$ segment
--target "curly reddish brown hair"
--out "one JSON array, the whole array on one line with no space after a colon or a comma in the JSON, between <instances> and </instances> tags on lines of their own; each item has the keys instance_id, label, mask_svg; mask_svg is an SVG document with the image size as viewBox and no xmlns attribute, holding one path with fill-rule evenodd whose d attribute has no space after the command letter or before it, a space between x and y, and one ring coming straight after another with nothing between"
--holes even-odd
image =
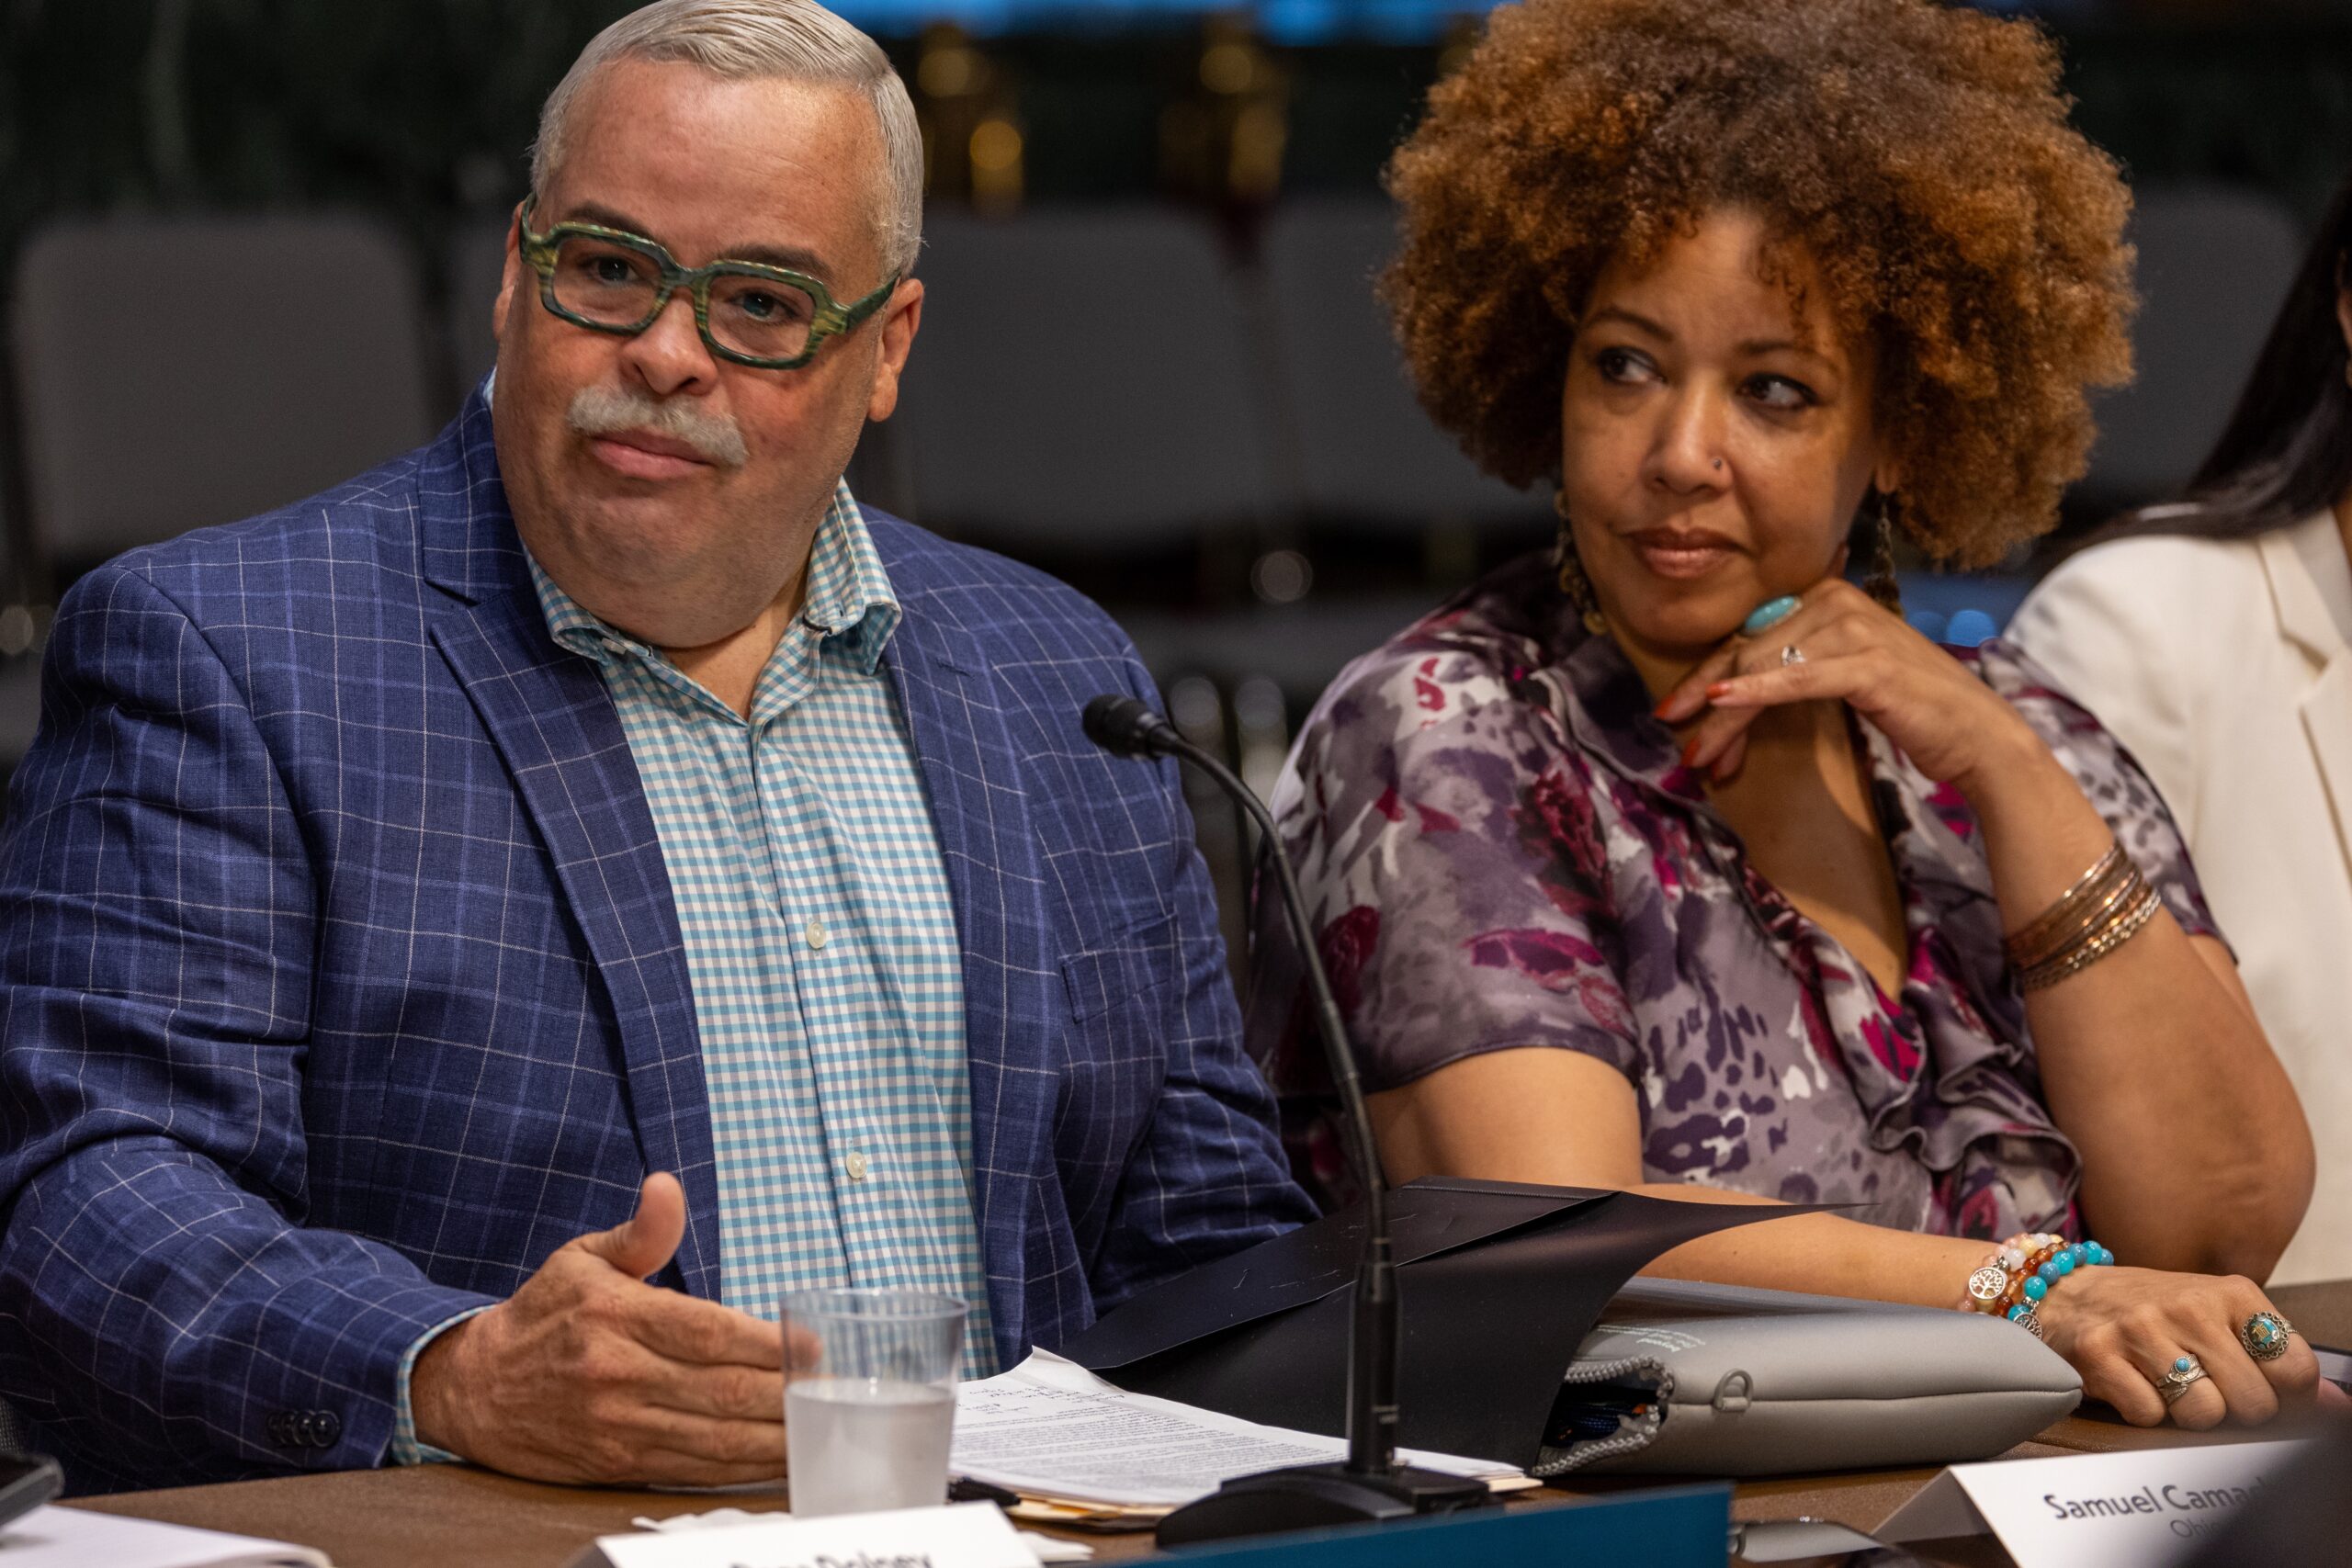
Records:
<instances>
[{"instance_id":1,"label":"curly reddish brown hair","mask_svg":"<svg viewBox=\"0 0 2352 1568\"><path fill-rule=\"evenodd\" d=\"M1904 473L1896 514L1914 541L1937 559L1980 566L2053 525L2062 489L2082 472L2094 431L2084 389L2129 378L2132 251L2121 237L2131 201L2114 164L2068 124L2054 44L2033 25L1915 0L1527 0L1499 8L1464 66L1432 90L1428 116L1390 163L1386 183L1402 208L1403 249L1381 282L1424 406L1485 468L1522 487L1560 472L1560 398L1575 322L1603 265L1622 254L1637 268L1710 210L1740 207L1761 214L1773 247L1798 247L1812 259L1833 330L1876 351L1878 428Z\"/></svg>"}]
</instances>

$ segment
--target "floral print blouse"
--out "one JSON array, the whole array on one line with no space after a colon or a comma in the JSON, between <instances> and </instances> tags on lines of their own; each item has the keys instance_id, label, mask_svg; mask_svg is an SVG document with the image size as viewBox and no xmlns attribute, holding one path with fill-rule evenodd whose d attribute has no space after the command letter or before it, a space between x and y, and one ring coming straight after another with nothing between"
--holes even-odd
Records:
<instances>
[{"instance_id":1,"label":"floral print blouse","mask_svg":"<svg viewBox=\"0 0 2352 1568\"><path fill-rule=\"evenodd\" d=\"M1859 1205L1854 1217L1913 1230L1993 1239L2030 1228L2074 1233L2080 1156L2048 1112L1975 819L1957 793L1930 781L1857 716L1909 933L1908 974L1895 998L1753 869L1612 639L1589 634L1555 589L1548 562L1532 555L1495 573L1344 671L1306 722L1273 801L1369 1090L1392 1088L1479 1052L1535 1045L1578 1051L1608 1063L1633 1081L1642 1116L1645 1180L1708 1183L1792 1201ZM2075 775L2186 931L2214 931L2180 836L2153 785L2120 745L2024 657L1996 641L1962 657L2031 725ZM1260 900L1251 1042L1284 1098L1295 1161L1330 1194L1347 1188L1316 1041L1296 1001L1295 956L1270 897Z\"/></svg>"}]
</instances>

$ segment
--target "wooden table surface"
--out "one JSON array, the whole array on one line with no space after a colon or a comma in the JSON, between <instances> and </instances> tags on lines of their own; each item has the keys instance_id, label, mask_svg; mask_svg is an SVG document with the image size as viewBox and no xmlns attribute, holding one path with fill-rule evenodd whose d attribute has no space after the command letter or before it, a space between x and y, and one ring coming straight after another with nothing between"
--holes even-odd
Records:
<instances>
[{"instance_id":1,"label":"wooden table surface","mask_svg":"<svg viewBox=\"0 0 2352 1568\"><path fill-rule=\"evenodd\" d=\"M119 1495L77 1501L71 1506L304 1544L326 1551L337 1568L561 1568L596 1536L628 1532L638 1516L658 1518L726 1505L762 1513L786 1507L784 1494L709 1497L655 1492L576 1489L526 1482L460 1465L357 1471ZM1734 1517L1740 1519L1826 1518L1868 1531L1935 1475L1933 1468L1774 1480L1740 1485L1735 1494ZM1661 1483L1636 1478L1596 1478L1571 1492L1550 1489L1512 1498L1511 1507L1544 1506ZM1147 1555L1154 1549L1149 1533L1083 1534L1056 1530L1092 1544L1097 1562L1116 1562ZM2020 1445L2009 1457L2048 1457L2067 1450L2040 1440Z\"/></svg>"},{"instance_id":2,"label":"wooden table surface","mask_svg":"<svg viewBox=\"0 0 2352 1568\"><path fill-rule=\"evenodd\" d=\"M2316 1284L2279 1286L2266 1292L2279 1309L2311 1342L2352 1351L2352 1280Z\"/></svg>"},{"instance_id":3,"label":"wooden table surface","mask_svg":"<svg viewBox=\"0 0 2352 1568\"><path fill-rule=\"evenodd\" d=\"M72 1506L294 1542L324 1550L340 1568L561 1568L596 1536L626 1532L638 1516L659 1517L722 1506L768 1512L786 1506L783 1493L704 1496L655 1492L571 1488L526 1482L461 1465L345 1472L77 1499ZM1738 1521L1813 1517L1870 1532L1937 1473L1929 1468L1779 1478L1739 1483L1732 1509ZM2137 1429L2107 1416L2070 1416L2002 1457L2026 1458L2285 1435L2274 1428L2188 1434L2170 1428ZM2352 1346L2352 1281L2271 1291L2281 1311L2317 1343ZM1514 1503L1514 1506L1551 1506L1659 1483L1644 1478L1593 1477ZM1095 1546L1097 1561L1114 1562L1144 1555L1152 1548L1149 1534L1080 1536ZM1995 1549L1978 1561L2004 1561Z\"/></svg>"}]
</instances>

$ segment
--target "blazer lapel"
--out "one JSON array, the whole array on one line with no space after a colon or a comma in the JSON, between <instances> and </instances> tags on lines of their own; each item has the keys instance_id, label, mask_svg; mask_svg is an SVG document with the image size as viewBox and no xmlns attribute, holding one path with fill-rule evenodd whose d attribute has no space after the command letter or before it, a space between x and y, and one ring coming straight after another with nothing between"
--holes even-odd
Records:
<instances>
[{"instance_id":1,"label":"blazer lapel","mask_svg":"<svg viewBox=\"0 0 2352 1568\"><path fill-rule=\"evenodd\" d=\"M674 1269L687 1292L715 1301L719 1293L718 1205L707 1103L690 980L670 884L642 784L612 700L593 663L561 649L549 636L497 474L486 405L478 393L442 444L456 442L454 485L427 475L419 491L424 576L451 599L433 615L433 636L501 753L554 864L558 884L586 939L616 1017L631 1113L646 1171L670 1169L685 1187L689 1221Z\"/></svg>"},{"instance_id":2,"label":"blazer lapel","mask_svg":"<svg viewBox=\"0 0 2352 1568\"><path fill-rule=\"evenodd\" d=\"M1043 873L1017 751L980 649L970 634L944 623L911 586L912 569L895 558L886 561L906 609L884 655L926 784L956 918L960 941L969 1066L977 1217L999 1355L1012 1358L1027 1341L1024 1258L1029 1213L1037 1183L1053 1179L1043 1143L1057 1079L1047 1058L1059 954L1048 953L1041 897Z\"/></svg>"},{"instance_id":3,"label":"blazer lapel","mask_svg":"<svg viewBox=\"0 0 2352 1568\"><path fill-rule=\"evenodd\" d=\"M2340 649L2299 704L2305 732L2312 747L2328 794L2339 843L2348 865L2352 865L2352 651Z\"/></svg>"},{"instance_id":4,"label":"blazer lapel","mask_svg":"<svg viewBox=\"0 0 2352 1568\"><path fill-rule=\"evenodd\" d=\"M2314 572L2319 562L2342 571L2343 547L2331 513L2261 536L2259 544L2282 635L2301 647L2317 668L2317 676L2297 702L2302 725L2329 798L2341 855L2352 865L2352 649Z\"/></svg>"}]
</instances>

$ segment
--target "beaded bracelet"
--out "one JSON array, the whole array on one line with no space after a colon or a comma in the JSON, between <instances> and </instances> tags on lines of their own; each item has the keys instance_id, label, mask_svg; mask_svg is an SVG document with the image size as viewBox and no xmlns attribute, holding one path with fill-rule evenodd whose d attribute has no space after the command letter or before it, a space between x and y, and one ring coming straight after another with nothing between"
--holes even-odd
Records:
<instances>
[{"instance_id":1,"label":"beaded bracelet","mask_svg":"<svg viewBox=\"0 0 2352 1568\"><path fill-rule=\"evenodd\" d=\"M2064 1242L2064 1236L2057 1233L2018 1233L2002 1245L2007 1248L2015 1248L2024 1252L2031 1252L2043 1247Z\"/></svg>"},{"instance_id":2,"label":"beaded bracelet","mask_svg":"<svg viewBox=\"0 0 2352 1568\"><path fill-rule=\"evenodd\" d=\"M2035 1309L2052 1288L2079 1267L2113 1266L2116 1256L2094 1240L2070 1244L2058 1235L2032 1234L2012 1237L1970 1275L1962 1309L2001 1315L2040 1337L2041 1330Z\"/></svg>"}]
</instances>

